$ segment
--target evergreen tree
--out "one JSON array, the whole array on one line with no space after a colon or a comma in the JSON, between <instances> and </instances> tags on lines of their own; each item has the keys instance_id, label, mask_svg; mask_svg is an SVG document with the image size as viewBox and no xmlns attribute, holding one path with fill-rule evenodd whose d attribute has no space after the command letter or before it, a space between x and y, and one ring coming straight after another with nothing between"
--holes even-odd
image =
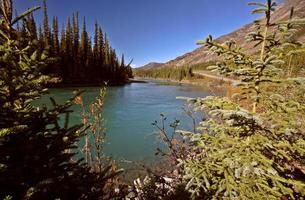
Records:
<instances>
[{"instance_id":1,"label":"evergreen tree","mask_svg":"<svg viewBox=\"0 0 305 200\"><path fill-rule=\"evenodd\" d=\"M68 70L66 64L68 62L67 51L67 44L65 26L66 25L62 24L61 34L60 51L61 58L60 62L61 68L60 72L61 70L62 79L66 80L68 76Z\"/></svg>"},{"instance_id":2,"label":"evergreen tree","mask_svg":"<svg viewBox=\"0 0 305 200\"><path fill-rule=\"evenodd\" d=\"M26 48L20 46L19 38L16 32L12 27L18 20L25 17L37 8L32 9L13 20L11 15L12 7L12 1L2 1L1 8L2 17L1 15L0 54L0 73L1 77L0 86L0 183L0 198L3 199L76 199L96 199L103 198L105 186L110 178L118 173L111 170L111 166L108 166L98 172L92 172L91 168L77 158L75 149L77 141L84 135L81 129L82 125L69 126L68 121L71 105L73 104L74 98L62 105L57 104L54 99L50 98L53 104L52 108L33 106L33 101L40 98L46 91L43 85L52 80L48 77L41 74L41 68L44 68L49 59L46 53L39 53L34 43L29 38ZM64 126L60 125L59 120L60 116L66 118Z\"/></svg>"},{"instance_id":3,"label":"evergreen tree","mask_svg":"<svg viewBox=\"0 0 305 200\"><path fill-rule=\"evenodd\" d=\"M82 70L81 74L85 74L88 66L88 51L89 51L88 47L89 43L88 39L88 35L86 25L86 21L84 16L83 22L83 26L81 35L80 50L79 49L80 54Z\"/></svg>"},{"instance_id":4,"label":"evergreen tree","mask_svg":"<svg viewBox=\"0 0 305 200\"><path fill-rule=\"evenodd\" d=\"M78 53L79 47L79 16L78 12L75 14L73 14L72 21L72 26L73 40L72 59L73 66L72 71L72 75L73 77L77 77L80 73L79 72L80 58Z\"/></svg>"},{"instance_id":5,"label":"evergreen tree","mask_svg":"<svg viewBox=\"0 0 305 200\"><path fill-rule=\"evenodd\" d=\"M93 79L94 75L91 73L95 71L92 71L93 63L93 56L94 58L92 51L93 53L92 44L93 46L92 41L92 39L90 38L88 38L88 42L87 51L88 55L87 58L88 56L87 62L87 66L88 66L87 70L91 72L88 75L90 76L88 77Z\"/></svg>"},{"instance_id":6,"label":"evergreen tree","mask_svg":"<svg viewBox=\"0 0 305 200\"><path fill-rule=\"evenodd\" d=\"M60 39L60 53L61 55L65 55L65 52L67 51L65 51L67 47L66 46L66 37L65 32L66 34L65 30L65 26L63 23L62 25Z\"/></svg>"},{"instance_id":7,"label":"evergreen tree","mask_svg":"<svg viewBox=\"0 0 305 200\"><path fill-rule=\"evenodd\" d=\"M50 34L49 24L48 19L48 14L46 0L43 0L43 14L44 12L43 18L44 16L43 21L43 36L45 45L47 46L51 45Z\"/></svg>"},{"instance_id":8,"label":"evergreen tree","mask_svg":"<svg viewBox=\"0 0 305 200\"><path fill-rule=\"evenodd\" d=\"M110 49L109 42L107 36L107 35L105 32L104 38L105 42L104 40L105 47L104 54L105 64L106 66L109 65L110 59Z\"/></svg>"},{"instance_id":9,"label":"evergreen tree","mask_svg":"<svg viewBox=\"0 0 305 200\"><path fill-rule=\"evenodd\" d=\"M73 69L72 71L73 66L73 62L71 62L73 58L72 55L73 57L73 35L71 23L70 18L68 18L68 21L66 31L65 37L66 41L66 57L67 59L65 65L66 63L67 71L67 77L71 77L72 75Z\"/></svg>"},{"instance_id":10,"label":"evergreen tree","mask_svg":"<svg viewBox=\"0 0 305 200\"><path fill-rule=\"evenodd\" d=\"M99 58L99 53L98 55L99 50L98 52L99 41L98 38L99 40L98 33L99 31L97 22L95 23L94 36L94 40L93 53L94 59L93 57L94 67L96 68L98 64Z\"/></svg>"},{"instance_id":11,"label":"evergreen tree","mask_svg":"<svg viewBox=\"0 0 305 200\"><path fill-rule=\"evenodd\" d=\"M234 41L228 41L222 44L214 41L210 35L205 41L199 43L204 44L213 52L223 57L224 60L209 68L222 74L234 75L240 78L240 82L236 86L242 91L234 95L232 99L221 97L208 97L189 100L196 110L205 110L209 118L200 123L198 130L201 134L183 132L191 140L193 149L187 159L180 162L184 170L184 179L187 183L186 189L192 193L194 198L217 199L302 199L305 195L305 172L304 159L305 139L304 126L299 123L299 119L304 119L305 109L301 99L298 95L298 91L305 87L303 78L286 79L281 72L282 66L286 64L278 50L297 43L289 37L298 25L305 22L305 20L296 19L277 23L272 21L271 15L276 8L276 2L268 0L266 4L260 3L249 3L259 7L252 12L265 14L265 18L255 22L256 29L247 36L248 42L254 42L256 47L260 46L259 55L250 55L243 52L241 48L236 45ZM282 93L289 88L295 88L296 92L292 93L294 100L286 93Z\"/></svg>"},{"instance_id":12,"label":"evergreen tree","mask_svg":"<svg viewBox=\"0 0 305 200\"><path fill-rule=\"evenodd\" d=\"M52 42L53 55L59 55L59 38L58 33L59 35L58 23L58 19L57 17L53 17L53 21Z\"/></svg>"},{"instance_id":13,"label":"evergreen tree","mask_svg":"<svg viewBox=\"0 0 305 200\"><path fill-rule=\"evenodd\" d=\"M61 30L61 37L59 37L58 17L53 17L51 29L50 29L48 12L46 0L43 0L43 26L38 28L38 34L36 28L36 24L33 15L30 15L25 18L19 29L18 34L21 38L26 38L25 35L30 34L31 40L39 40L39 50L47 50L53 57L57 58L57 62L54 62L48 66L48 68L44 70L44 73L60 76L64 83L91 83L100 84L105 81L114 83L124 83L126 79L118 80L124 77L122 74L128 71L119 69L119 64L117 56L111 47L108 40L97 22L95 24L95 29L93 39L93 44L89 42L89 37L84 19L82 32L79 31L79 13L77 12L72 14L72 18L68 18L67 27L63 26ZM128 73L132 73L130 69Z\"/></svg>"},{"instance_id":14,"label":"evergreen tree","mask_svg":"<svg viewBox=\"0 0 305 200\"><path fill-rule=\"evenodd\" d=\"M37 35L38 39L38 43L40 45L38 46L41 52L43 50L45 45L44 44L43 37L43 33L41 25L39 25Z\"/></svg>"},{"instance_id":15,"label":"evergreen tree","mask_svg":"<svg viewBox=\"0 0 305 200\"><path fill-rule=\"evenodd\" d=\"M104 66L105 62L104 61L104 53L105 49L104 38L103 32L100 26L99 25L98 32L98 50L99 60L99 64L102 66L100 67Z\"/></svg>"}]
</instances>

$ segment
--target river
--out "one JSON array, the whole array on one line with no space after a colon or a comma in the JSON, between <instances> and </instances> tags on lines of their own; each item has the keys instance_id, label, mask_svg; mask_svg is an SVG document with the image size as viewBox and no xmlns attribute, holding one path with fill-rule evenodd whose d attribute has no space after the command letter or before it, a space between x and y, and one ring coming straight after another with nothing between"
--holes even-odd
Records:
<instances>
[{"instance_id":1,"label":"river","mask_svg":"<svg viewBox=\"0 0 305 200\"><path fill-rule=\"evenodd\" d=\"M112 157L119 162L138 161L142 161L154 159L154 155L156 148L163 145L158 138L156 129L151 124L156 120L160 120L160 114L163 113L167 118L166 122L168 124L176 119L183 121L181 128L186 129L191 129L192 125L191 121L186 115L183 109L186 103L182 100L175 99L179 96L192 97L204 97L212 94L209 90L201 86L175 84L171 84L164 82L158 82L150 81L146 83L132 83L124 86L112 87L108 88L105 102L104 115L106 122L107 133L105 149L106 154ZM50 95L58 102L61 103L68 99L72 96L72 92L77 89L84 89L83 100L85 105L89 105L99 93L99 88L95 87L87 87L85 88L54 88L49 90ZM73 107L74 112L70 117L71 124L80 123L80 114L81 112L79 107ZM51 105L47 95L40 100L38 104L44 104Z\"/></svg>"}]
</instances>

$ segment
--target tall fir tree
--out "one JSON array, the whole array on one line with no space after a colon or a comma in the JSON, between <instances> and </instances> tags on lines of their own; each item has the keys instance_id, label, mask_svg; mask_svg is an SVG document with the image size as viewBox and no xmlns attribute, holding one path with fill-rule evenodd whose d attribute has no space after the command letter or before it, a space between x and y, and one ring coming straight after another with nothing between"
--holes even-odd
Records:
<instances>
[{"instance_id":1,"label":"tall fir tree","mask_svg":"<svg viewBox=\"0 0 305 200\"><path fill-rule=\"evenodd\" d=\"M80 61L79 63L80 58L78 53L79 47L79 15L77 11L75 14L73 12L72 19L72 41L73 45L72 52L72 58L74 59L70 61L73 62L72 75L73 77L77 77L80 73L79 74Z\"/></svg>"},{"instance_id":2,"label":"tall fir tree","mask_svg":"<svg viewBox=\"0 0 305 200\"><path fill-rule=\"evenodd\" d=\"M52 35L52 45L53 55L59 55L59 32L58 23L58 19L57 17L53 17Z\"/></svg>"},{"instance_id":3,"label":"tall fir tree","mask_svg":"<svg viewBox=\"0 0 305 200\"><path fill-rule=\"evenodd\" d=\"M98 44L99 46L98 42L99 42L98 38L99 40L98 35L98 24L99 23L95 22L94 31L94 40L93 53L94 59L93 57L94 67L96 68L98 64L99 59L98 50Z\"/></svg>"},{"instance_id":4,"label":"tall fir tree","mask_svg":"<svg viewBox=\"0 0 305 200\"><path fill-rule=\"evenodd\" d=\"M71 62L73 58L73 35L71 23L70 17L69 16L66 31L66 35L65 33L66 39L66 54L67 62L65 63L67 68L67 77L71 77L73 72L73 62Z\"/></svg>"},{"instance_id":5,"label":"tall fir tree","mask_svg":"<svg viewBox=\"0 0 305 200\"><path fill-rule=\"evenodd\" d=\"M60 40L60 54L61 58L60 63L60 71L62 79L65 80L68 78L68 70L66 64L68 60L67 53L67 44L66 35L65 26L63 23L62 26Z\"/></svg>"},{"instance_id":6,"label":"tall fir tree","mask_svg":"<svg viewBox=\"0 0 305 200\"><path fill-rule=\"evenodd\" d=\"M50 32L49 24L48 15L47 5L46 0L43 0L43 36L45 45L47 46L51 45Z\"/></svg>"},{"instance_id":7,"label":"tall fir tree","mask_svg":"<svg viewBox=\"0 0 305 200\"><path fill-rule=\"evenodd\" d=\"M88 48L89 42L87 30L86 21L85 16L83 19L83 24L81 36L80 47L79 49L80 55L81 60L80 60L82 68L81 70L81 74L84 75L88 69L88 53L89 49Z\"/></svg>"},{"instance_id":8,"label":"tall fir tree","mask_svg":"<svg viewBox=\"0 0 305 200\"><path fill-rule=\"evenodd\" d=\"M101 27L99 25L98 30L98 52L99 56L100 64L103 65L105 64L104 59L104 53L105 49L104 38L103 32Z\"/></svg>"}]
</instances>

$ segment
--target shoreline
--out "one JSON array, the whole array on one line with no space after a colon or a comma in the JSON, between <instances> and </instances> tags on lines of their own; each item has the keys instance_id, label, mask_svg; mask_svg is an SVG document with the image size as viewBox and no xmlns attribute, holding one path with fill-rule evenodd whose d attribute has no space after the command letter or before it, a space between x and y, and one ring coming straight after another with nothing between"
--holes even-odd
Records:
<instances>
[{"instance_id":1,"label":"shoreline","mask_svg":"<svg viewBox=\"0 0 305 200\"><path fill-rule=\"evenodd\" d=\"M172 84L201 87L205 88L213 93L221 93L226 96L227 96L228 91L232 90L232 84L225 81L219 80L214 79L206 77L205 78L189 79L184 79L180 81L172 79L155 78L141 77L135 77L123 83L117 84L112 84L106 85L108 84L88 83L66 83L52 84L47 86L47 88L70 88L91 87L117 87L127 85L134 83L144 83L142 84L148 83L153 81L156 82Z\"/></svg>"},{"instance_id":2,"label":"shoreline","mask_svg":"<svg viewBox=\"0 0 305 200\"><path fill-rule=\"evenodd\" d=\"M171 79L154 78L140 77L135 77L134 79L141 81L147 82L152 81L156 81L169 83L181 85L188 85L206 88L206 89L211 91L213 93L222 93L224 97L225 96L230 96L230 95L234 89L234 88L231 83L220 80L211 79L211 78L191 79L185 79L180 81Z\"/></svg>"},{"instance_id":3,"label":"shoreline","mask_svg":"<svg viewBox=\"0 0 305 200\"><path fill-rule=\"evenodd\" d=\"M230 83L223 81L212 79L205 78L199 79L184 79L180 81L172 79L155 78L141 77L135 77L135 80L139 82L144 82L144 83L148 81L161 81L173 83L180 84L191 85L207 87L232 87L232 85Z\"/></svg>"},{"instance_id":4,"label":"shoreline","mask_svg":"<svg viewBox=\"0 0 305 200\"><path fill-rule=\"evenodd\" d=\"M47 84L47 88L65 88L70 87L68 88L81 87L106 87L110 86L111 87L122 86L127 85L133 83L147 83L146 81L133 79L129 79L124 82L116 83L109 83L111 84L103 83L65 83Z\"/></svg>"}]
</instances>

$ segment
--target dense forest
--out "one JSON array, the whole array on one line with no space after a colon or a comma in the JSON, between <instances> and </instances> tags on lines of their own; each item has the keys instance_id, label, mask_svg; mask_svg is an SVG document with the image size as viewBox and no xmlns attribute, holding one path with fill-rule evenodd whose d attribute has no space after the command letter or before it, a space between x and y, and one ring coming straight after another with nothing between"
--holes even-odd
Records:
<instances>
[{"instance_id":1,"label":"dense forest","mask_svg":"<svg viewBox=\"0 0 305 200\"><path fill-rule=\"evenodd\" d=\"M170 68L172 67L161 67L163 68L151 69L138 69L134 70L134 72L135 76L145 78L163 79L167 79L181 81L184 79L189 79L194 76L192 72L192 68L190 67Z\"/></svg>"},{"instance_id":2,"label":"dense forest","mask_svg":"<svg viewBox=\"0 0 305 200\"><path fill-rule=\"evenodd\" d=\"M30 34L30 38L34 43L38 43L38 48L46 53L54 59L44 71L45 74L52 75L60 78L61 81L66 84L102 84L106 82L109 84L123 84L132 76L131 63L127 64L126 65L123 54L121 58L119 58L115 50L111 47L106 33L102 29L100 25L96 22L95 25L95 30L93 38L88 34L86 21L84 16L81 27L80 28L79 12L71 14L73 16L68 18L66 23L61 25L61 30L56 16L53 17L51 27L49 24L48 10L46 1L43 1L43 11L44 15L43 20L43 26L38 26L32 14L29 15L20 22L15 25L20 38L25 38L28 33Z\"/></svg>"},{"instance_id":3,"label":"dense forest","mask_svg":"<svg viewBox=\"0 0 305 200\"><path fill-rule=\"evenodd\" d=\"M137 77L146 78L159 79L172 80L179 81L186 80L190 80L198 78L193 72L196 70L206 70L208 66L215 64L215 62L209 62L207 63L202 63L196 64L189 66L183 66L177 67L168 65L156 68L145 69L141 68L135 69L133 71L135 76Z\"/></svg>"}]
</instances>

